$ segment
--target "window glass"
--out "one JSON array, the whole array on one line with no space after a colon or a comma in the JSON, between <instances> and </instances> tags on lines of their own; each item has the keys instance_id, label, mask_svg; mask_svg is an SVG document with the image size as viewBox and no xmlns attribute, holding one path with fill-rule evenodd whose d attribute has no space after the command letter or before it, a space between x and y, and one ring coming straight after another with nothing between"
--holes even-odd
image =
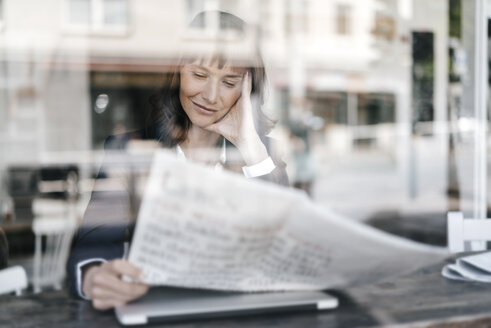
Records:
<instances>
[{"instance_id":1,"label":"window glass","mask_svg":"<svg viewBox=\"0 0 491 328\"><path fill-rule=\"evenodd\" d=\"M127 0L104 0L104 25L113 26L125 26L127 23Z\"/></svg>"},{"instance_id":2,"label":"window glass","mask_svg":"<svg viewBox=\"0 0 491 328\"><path fill-rule=\"evenodd\" d=\"M69 0L69 22L74 25L90 26L91 22L91 0Z\"/></svg>"},{"instance_id":3,"label":"window glass","mask_svg":"<svg viewBox=\"0 0 491 328\"><path fill-rule=\"evenodd\" d=\"M350 33L351 15L351 8L349 5L345 4L338 4L337 7L336 26L336 30L338 34L345 35Z\"/></svg>"},{"instance_id":4,"label":"window glass","mask_svg":"<svg viewBox=\"0 0 491 328\"><path fill-rule=\"evenodd\" d=\"M84 28L88 29L83 32L99 32L120 30L124 31L128 24L128 5L127 0L67 0L67 6L68 10L67 17L67 28Z\"/></svg>"},{"instance_id":5,"label":"window glass","mask_svg":"<svg viewBox=\"0 0 491 328\"><path fill-rule=\"evenodd\" d=\"M4 22L3 21L3 0L0 0L0 23Z\"/></svg>"},{"instance_id":6,"label":"window glass","mask_svg":"<svg viewBox=\"0 0 491 328\"><path fill-rule=\"evenodd\" d=\"M153 116L163 108L162 89L175 96L181 81L180 69L192 59L213 58L219 64L231 63L240 76L246 68L265 66L264 93L254 89L251 103L262 110L274 127L267 137L274 141L275 153L285 164L290 187L302 190L316 203L340 214L347 220L356 220L405 237L431 244L446 244L446 219L448 211L463 211L467 217L472 217L477 198L486 209L491 203L491 193L478 198L476 185L489 182L476 158L489 167L487 136L478 134L479 129L489 127L489 118L484 120L476 109L489 108L475 100L479 90L476 75L487 67L475 60L484 47L477 43L475 0L335 0L246 1L242 0L155 0L89 0L31 1L35 19L29 19L24 7L28 1L0 1L0 22L13 22L0 34L0 201L11 196L19 224L32 221L32 200L40 188L62 188L67 184L36 184L37 170L46 166L74 165L79 171L78 199L88 202L94 183L102 181L102 191L119 190L132 201L125 210L134 214L138 207L138 194L145 188L136 165L122 174L129 178L118 185L113 178L125 170L119 167L99 175L100 159L104 157L105 148L124 149L136 156L152 148L146 140L141 140L141 131L156 129L162 121ZM199 17L188 29L188 24L199 12L221 10L238 16L250 25L241 33L233 33L234 25L212 13ZM23 195L1 181L9 181L9 172L24 172L25 166L32 168ZM11 247L13 258L32 254L32 239L29 251L16 244ZM229 79L210 79L219 82L220 91L237 91ZM187 114L177 110L166 117L185 125ZM192 72L202 82L210 77L202 72ZM172 104L180 111L180 100L174 97ZM64 25L59 27L60 9ZM262 70L254 78L262 78Z\"/></svg>"}]
</instances>

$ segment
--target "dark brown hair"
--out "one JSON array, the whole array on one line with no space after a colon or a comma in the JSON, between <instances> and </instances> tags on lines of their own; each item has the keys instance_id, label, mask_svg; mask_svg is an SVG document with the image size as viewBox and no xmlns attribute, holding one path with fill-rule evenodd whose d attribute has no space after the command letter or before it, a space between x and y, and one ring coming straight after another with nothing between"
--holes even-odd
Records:
<instances>
[{"instance_id":1,"label":"dark brown hair","mask_svg":"<svg viewBox=\"0 0 491 328\"><path fill-rule=\"evenodd\" d=\"M199 60L203 60L203 53L183 56L172 72L167 76L164 82L164 86L161 91L154 95L150 98L151 110L150 120L154 135L157 140L167 147L173 147L184 141L187 137L188 131L192 124L183 109L179 98L180 80L180 70L183 64ZM264 103L264 87L266 83L266 74L263 61L257 48L253 57L241 62L227 57L224 53L218 50L214 52L212 62L217 62L220 68L229 62L236 63L247 68L251 75L252 82L251 97L255 111L253 112L256 130L261 138L267 135L274 126L274 122L267 117L262 110L262 106ZM247 27L246 23L238 17L228 13L219 11L211 13L218 15L221 28L231 29L240 35L244 34ZM203 23L206 14L211 12L200 12L192 21L189 26L192 28Z\"/></svg>"}]
</instances>

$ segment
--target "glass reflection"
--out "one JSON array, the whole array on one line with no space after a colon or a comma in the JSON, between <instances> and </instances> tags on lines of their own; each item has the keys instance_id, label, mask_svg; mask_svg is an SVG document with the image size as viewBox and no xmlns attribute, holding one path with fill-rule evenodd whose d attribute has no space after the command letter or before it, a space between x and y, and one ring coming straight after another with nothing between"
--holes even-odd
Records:
<instances>
[{"instance_id":1,"label":"glass reflection","mask_svg":"<svg viewBox=\"0 0 491 328\"><path fill-rule=\"evenodd\" d=\"M201 51L217 41L239 39L243 46L236 59L256 48L260 49L268 75L269 88L264 106L265 114L278 122L269 136L276 140L292 186L305 191L314 201L349 217L413 239L439 245L446 244L446 213L450 210L464 210L472 207L474 165L466 160L472 157L476 124L489 124L476 121L469 96L474 90L470 82L474 44L470 46L472 20L465 17L470 2L409 0L333 1L187 1L183 2L161 1L150 7L147 3L116 0L62 0L49 4L31 3L33 12L44 11L46 22L63 21L62 26L47 24L40 30L27 16L22 26L14 23L22 11L21 5L13 3L4 11L5 1L0 1L0 158L2 217L0 223L7 236L11 261L20 263L34 254L35 240L32 234L33 204L38 199L59 199L68 212L74 209L79 223L92 191L122 191L130 200L124 216L133 216L137 213L146 171L138 165L148 160L157 146L132 133L147 127L151 111L149 100L158 89L171 83L180 56ZM186 25L197 12L216 9L239 14L253 26L242 35L231 32L227 24L207 16L200 19L185 33ZM119 165L116 158L113 167L98 169L105 155L104 144L108 150L122 146L137 159L131 165ZM124 184L114 177L125 176ZM221 30L219 39L211 32Z\"/></svg>"}]
</instances>

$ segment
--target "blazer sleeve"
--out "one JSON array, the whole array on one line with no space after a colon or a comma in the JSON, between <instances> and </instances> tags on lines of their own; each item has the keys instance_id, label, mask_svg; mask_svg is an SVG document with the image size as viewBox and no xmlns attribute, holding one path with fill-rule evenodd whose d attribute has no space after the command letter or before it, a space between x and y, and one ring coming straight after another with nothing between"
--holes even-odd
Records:
<instances>
[{"instance_id":1,"label":"blazer sleeve","mask_svg":"<svg viewBox=\"0 0 491 328\"><path fill-rule=\"evenodd\" d=\"M279 146L272 138L266 137L261 138L261 139L265 145L268 151L268 153L272 159L276 167L272 172L266 175L260 176L253 179L259 179L275 183L284 186L289 186L289 181L288 176L286 170L286 163L281 159L281 155L279 150Z\"/></svg>"},{"instance_id":2,"label":"blazer sleeve","mask_svg":"<svg viewBox=\"0 0 491 328\"><path fill-rule=\"evenodd\" d=\"M2 228L0 228L0 269L3 269L7 267L8 259L8 253L9 255L8 248L8 244L6 236Z\"/></svg>"},{"instance_id":3,"label":"blazer sleeve","mask_svg":"<svg viewBox=\"0 0 491 328\"><path fill-rule=\"evenodd\" d=\"M128 239L130 224L134 221L131 215L131 205L129 192L123 177L108 174L111 164L107 161L108 156L106 151L104 162L100 169L90 201L84 215L83 220L75 235L66 268L68 279L69 287L73 295L78 296L77 287L78 264L84 261L95 259L100 259L107 261L117 258L122 258L124 251L124 242ZM110 178L113 186L110 191L102 191L98 186L108 182Z\"/></svg>"}]
</instances>

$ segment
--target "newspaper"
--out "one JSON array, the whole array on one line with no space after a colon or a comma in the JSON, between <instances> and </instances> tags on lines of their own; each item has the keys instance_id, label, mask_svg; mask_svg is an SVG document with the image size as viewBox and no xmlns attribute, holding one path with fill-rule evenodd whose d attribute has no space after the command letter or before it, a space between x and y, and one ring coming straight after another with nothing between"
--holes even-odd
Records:
<instances>
[{"instance_id":1,"label":"newspaper","mask_svg":"<svg viewBox=\"0 0 491 328\"><path fill-rule=\"evenodd\" d=\"M470 255L459 258L454 263L450 263L444 266L442 270L442 275L449 279L465 281L474 281L487 283L491 283L491 252L485 252L483 253Z\"/></svg>"},{"instance_id":2,"label":"newspaper","mask_svg":"<svg viewBox=\"0 0 491 328\"><path fill-rule=\"evenodd\" d=\"M440 261L448 254L444 249L419 244L387 234L360 223L354 222L312 202L301 192L266 182L246 179L240 175L228 172L216 172L208 167L180 160L171 154L164 151L156 153L141 206L128 260L141 268L147 284L242 291L318 290L375 281L385 277L412 271L422 266Z\"/></svg>"}]
</instances>

